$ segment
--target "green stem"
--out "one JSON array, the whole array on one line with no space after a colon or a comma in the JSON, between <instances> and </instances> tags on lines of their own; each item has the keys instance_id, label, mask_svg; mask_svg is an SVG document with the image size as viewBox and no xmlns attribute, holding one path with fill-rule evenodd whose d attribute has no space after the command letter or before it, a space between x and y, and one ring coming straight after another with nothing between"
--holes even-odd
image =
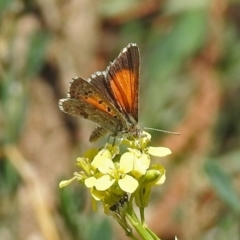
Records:
<instances>
[{"instance_id":1,"label":"green stem","mask_svg":"<svg viewBox=\"0 0 240 240\"><path fill-rule=\"evenodd\" d=\"M130 227L125 224L125 222L123 222L121 218L116 217L116 219L119 224L123 229L128 237L132 237L130 238L135 239L131 236L133 235L132 230Z\"/></svg>"},{"instance_id":2,"label":"green stem","mask_svg":"<svg viewBox=\"0 0 240 240\"><path fill-rule=\"evenodd\" d=\"M138 208L140 209L140 212L141 222L144 227L145 224L145 219L144 208L142 207Z\"/></svg>"},{"instance_id":3,"label":"green stem","mask_svg":"<svg viewBox=\"0 0 240 240\"><path fill-rule=\"evenodd\" d=\"M131 235L126 235L129 237L133 239L134 240L138 240L138 238L133 235L135 234L131 233Z\"/></svg>"},{"instance_id":4,"label":"green stem","mask_svg":"<svg viewBox=\"0 0 240 240\"><path fill-rule=\"evenodd\" d=\"M133 210L131 203L129 207L129 204L128 207L126 211L126 216L129 221L134 229L135 229L142 238L144 240L155 240L152 236L148 231L140 222L135 213Z\"/></svg>"},{"instance_id":5,"label":"green stem","mask_svg":"<svg viewBox=\"0 0 240 240\"><path fill-rule=\"evenodd\" d=\"M161 240L154 232L147 227L146 230L150 233L148 234L152 234L151 235L154 240Z\"/></svg>"},{"instance_id":6,"label":"green stem","mask_svg":"<svg viewBox=\"0 0 240 240\"><path fill-rule=\"evenodd\" d=\"M142 225L138 222L137 222L133 219L131 215L127 214L126 215L126 216L129 221L134 228L142 238L144 240L153 240L153 239L146 229L144 229Z\"/></svg>"}]
</instances>

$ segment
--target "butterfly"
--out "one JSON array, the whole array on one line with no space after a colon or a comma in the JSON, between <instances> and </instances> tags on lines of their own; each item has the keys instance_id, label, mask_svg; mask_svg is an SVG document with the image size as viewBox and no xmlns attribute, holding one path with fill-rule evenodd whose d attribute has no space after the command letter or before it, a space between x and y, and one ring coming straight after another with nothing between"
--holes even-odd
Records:
<instances>
[{"instance_id":1,"label":"butterfly","mask_svg":"<svg viewBox=\"0 0 240 240\"><path fill-rule=\"evenodd\" d=\"M91 75L91 77L86 80L80 77L76 77L71 81L68 93L67 98L59 100L59 106L62 111L73 116L79 116L92 121L98 124L91 134L89 140L90 142L94 142L104 135L109 132L113 137L122 136L131 137L135 136L137 137L141 135L141 131L138 125L138 114L139 92L139 80L140 58L140 52L138 46L134 43L130 43L124 48L116 59L110 63L106 70L102 72L98 71Z\"/></svg>"}]
</instances>

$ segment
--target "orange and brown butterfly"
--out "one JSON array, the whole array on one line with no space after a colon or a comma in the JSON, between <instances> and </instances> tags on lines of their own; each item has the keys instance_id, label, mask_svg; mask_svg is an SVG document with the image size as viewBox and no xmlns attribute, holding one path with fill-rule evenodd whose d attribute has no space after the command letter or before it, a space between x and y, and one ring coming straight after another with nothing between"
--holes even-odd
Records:
<instances>
[{"instance_id":1,"label":"orange and brown butterfly","mask_svg":"<svg viewBox=\"0 0 240 240\"><path fill-rule=\"evenodd\" d=\"M116 59L110 63L106 70L102 72L95 72L89 79L85 80L79 77L74 78L70 84L68 95L66 99L60 99L59 106L62 111L73 116L80 116L90 120L98 124L98 127L94 129L90 137L89 141L94 142L108 132L114 136L140 136L141 132L137 124L138 122L138 109L139 87L139 79L140 57L139 49L135 43L131 43L126 47L125 47Z\"/></svg>"}]
</instances>

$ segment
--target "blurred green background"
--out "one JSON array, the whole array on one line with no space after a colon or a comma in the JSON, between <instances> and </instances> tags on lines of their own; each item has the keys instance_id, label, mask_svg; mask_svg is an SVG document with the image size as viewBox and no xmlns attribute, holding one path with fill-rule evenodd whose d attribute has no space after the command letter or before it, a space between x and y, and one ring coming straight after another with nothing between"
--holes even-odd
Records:
<instances>
[{"instance_id":1,"label":"blurred green background","mask_svg":"<svg viewBox=\"0 0 240 240\"><path fill-rule=\"evenodd\" d=\"M90 145L88 138L94 125L88 121L66 115L58 109L58 99L66 97L68 84L72 77L79 76L87 78L96 70L104 70L107 66L129 42L138 43L141 53L140 125L150 127L180 132L181 136L152 132L153 140L151 145L169 147L173 153L168 159L158 159L167 169L167 182L153 193L152 200L147 212L147 223L163 240L172 240L175 236L185 240L240 239L240 48L240 1L212 0L145 0L104 0L100 1L82 0L58 1L42 1L0 0L1 23L0 28L0 203L0 240L25 239L68 240L83 239L89 240L101 239L108 240L127 239L124 234L109 217L105 217L103 213L92 213L89 195L77 184L73 184L64 189L59 190L58 185L61 180L71 178L73 172L78 170L74 165L76 157L81 156L90 147L100 147L106 142L107 137L96 143Z\"/></svg>"}]
</instances>

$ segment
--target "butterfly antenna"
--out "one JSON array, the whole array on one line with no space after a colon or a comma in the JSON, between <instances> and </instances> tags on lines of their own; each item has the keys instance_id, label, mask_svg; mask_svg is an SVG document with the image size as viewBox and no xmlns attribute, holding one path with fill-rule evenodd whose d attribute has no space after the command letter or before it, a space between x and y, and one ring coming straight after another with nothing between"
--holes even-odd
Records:
<instances>
[{"instance_id":1,"label":"butterfly antenna","mask_svg":"<svg viewBox=\"0 0 240 240\"><path fill-rule=\"evenodd\" d=\"M152 130L165 133L177 135L179 135L181 134L177 132L173 132L159 129L154 128L144 127L144 129Z\"/></svg>"}]
</instances>

